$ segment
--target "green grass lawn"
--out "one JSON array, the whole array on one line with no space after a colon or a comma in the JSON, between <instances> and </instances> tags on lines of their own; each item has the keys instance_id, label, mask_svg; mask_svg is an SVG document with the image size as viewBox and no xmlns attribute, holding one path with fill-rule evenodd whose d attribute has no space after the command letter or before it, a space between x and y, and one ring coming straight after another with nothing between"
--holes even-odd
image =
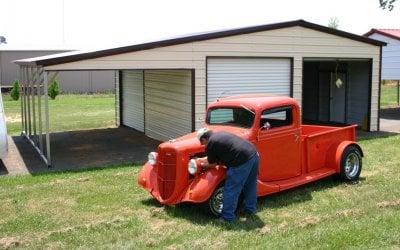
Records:
<instances>
[{"instance_id":1,"label":"green grass lawn","mask_svg":"<svg viewBox=\"0 0 400 250\"><path fill-rule=\"evenodd\" d=\"M50 129L52 132L61 131L77 130L110 127L115 125L115 101L114 94L93 94L89 95L67 94L65 95L60 95L54 100L49 100L50 118ZM20 100L16 101L11 100L9 94L4 94L3 97L4 108L7 119L7 127L9 135L18 135L21 131L21 113Z\"/></svg>"},{"instance_id":2,"label":"green grass lawn","mask_svg":"<svg viewBox=\"0 0 400 250\"><path fill-rule=\"evenodd\" d=\"M95 170L76 172L45 174L36 176L0 177L0 248L11 246L39 249L46 248L155 248L210 248L214 249L229 248L245 249L250 248L278 249L285 248L360 248L367 249L400 248L400 135L380 138L369 137L359 141L365 152L364 165L359 183L343 183L330 178L293 190L260 199L258 205L258 218L247 220L241 217L237 223L230 225L220 224L206 213L200 206L184 205L173 207L163 207L158 205L147 192L138 187L136 180L140 167L127 165Z\"/></svg>"},{"instance_id":3,"label":"green grass lawn","mask_svg":"<svg viewBox=\"0 0 400 250\"><path fill-rule=\"evenodd\" d=\"M397 85L393 84L387 84L381 86L381 108L395 107L398 106L397 99Z\"/></svg>"}]
</instances>

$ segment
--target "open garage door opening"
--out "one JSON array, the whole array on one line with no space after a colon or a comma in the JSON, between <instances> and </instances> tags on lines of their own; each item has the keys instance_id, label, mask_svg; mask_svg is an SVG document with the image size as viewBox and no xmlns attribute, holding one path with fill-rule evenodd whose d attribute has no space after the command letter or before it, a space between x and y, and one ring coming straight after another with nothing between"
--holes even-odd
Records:
<instances>
[{"instance_id":1,"label":"open garage door opening","mask_svg":"<svg viewBox=\"0 0 400 250\"><path fill-rule=\"evenodd\" d=\"M303 63L303 84L302 115L304 123L323 124L356 124L364 130L370 130L370 125L371 117L370 113L371 101L371 69L372 63L370 59L305 59Z\"/></svg>"}]
</instances>

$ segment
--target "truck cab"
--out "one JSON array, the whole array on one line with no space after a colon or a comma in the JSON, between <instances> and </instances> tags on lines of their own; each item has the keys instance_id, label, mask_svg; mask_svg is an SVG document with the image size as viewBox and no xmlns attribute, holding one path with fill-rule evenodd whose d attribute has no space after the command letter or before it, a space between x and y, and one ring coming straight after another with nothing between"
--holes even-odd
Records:
<instances>
[{"instance_id":1,"label":"truck cab","mask_svg":"<svg viewBox=\"0 0 400 250\"><path fill-rule=\"evenodd\" d=\"M301 185L332 175L338 174L345 180L354 181L360 176L363 152L355 141L355 125L343 127L302 125L300 115L300 107L294 99L287 97L263 95L242 95L223 98L209 105L207 112L204 126L216 132L225 131L235 134L251 142L255 145L260 156L260 162L257 185L257 195L262 196L274 193ZM195 159L204 156L205 149L197 139L195 132L182 137L160 144L157 151L149 154L149 160L143 167L138 177L138 183L147 190L162 204L171 205L183 202L191 202L196 203L209 202L211 212L218 215L222 208L222 193L225 174L224 166L215 169L203 170Z\"/></svg>"}]
</instances>

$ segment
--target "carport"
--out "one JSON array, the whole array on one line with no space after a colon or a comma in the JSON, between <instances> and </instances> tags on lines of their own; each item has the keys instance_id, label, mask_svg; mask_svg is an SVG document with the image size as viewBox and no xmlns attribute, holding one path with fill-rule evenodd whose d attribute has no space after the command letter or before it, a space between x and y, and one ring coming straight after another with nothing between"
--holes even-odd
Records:
<instances>
[{"instance_id":1,"label":"carport","mask_svg":"<svg viewBox=\"0 0 400 250\"><path fill-rule=\"evenodd\" d=\"M98 51L69 53L16 61L20 66L20 77L23 86L22 105L23 124L22 131L46 162L51 165L50 135L48 129L48 105L46 89L49 81L60 71L87 70L115 70L116 116L116 125L129 127L154 139L163 141L178 137L202 126L207 104L227 95L254 93L267 93L294 97L303 107L303 117L314 122L333 122L354 123L369 131L379 130L379 114L378 109L381 54L381 48L385 43L339 30L333 29L301 20L293 21L198 34L170 39ZM320 77L325 84L318 85L313 79ZM313 106L316 102L316 97L319 101L318 110ZM329 83L344 87L335 89ZM325 67L327 73L317 73ZM342 84L336 84L339 77Z\"/></svg>"}]
</instances>

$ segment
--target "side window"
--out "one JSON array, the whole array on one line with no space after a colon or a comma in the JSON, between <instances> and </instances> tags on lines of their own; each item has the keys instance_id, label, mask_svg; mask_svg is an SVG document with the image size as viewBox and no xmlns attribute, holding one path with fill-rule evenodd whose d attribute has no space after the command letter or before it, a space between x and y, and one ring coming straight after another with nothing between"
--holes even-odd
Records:
<instances>
[{"instance_id":1,"label":"side window","mask_svg":"<svg viewBox=\"0 0 400 250\"><path fill-rule=\"evenodd\" d=\"M291 125L293 123L292 114L292 107L288 106L287 107L283 107L266 110L262 113L260 121L260 127L263 127L267 129L271 129L279 127Z\"/></svg>"}]
</instances>

